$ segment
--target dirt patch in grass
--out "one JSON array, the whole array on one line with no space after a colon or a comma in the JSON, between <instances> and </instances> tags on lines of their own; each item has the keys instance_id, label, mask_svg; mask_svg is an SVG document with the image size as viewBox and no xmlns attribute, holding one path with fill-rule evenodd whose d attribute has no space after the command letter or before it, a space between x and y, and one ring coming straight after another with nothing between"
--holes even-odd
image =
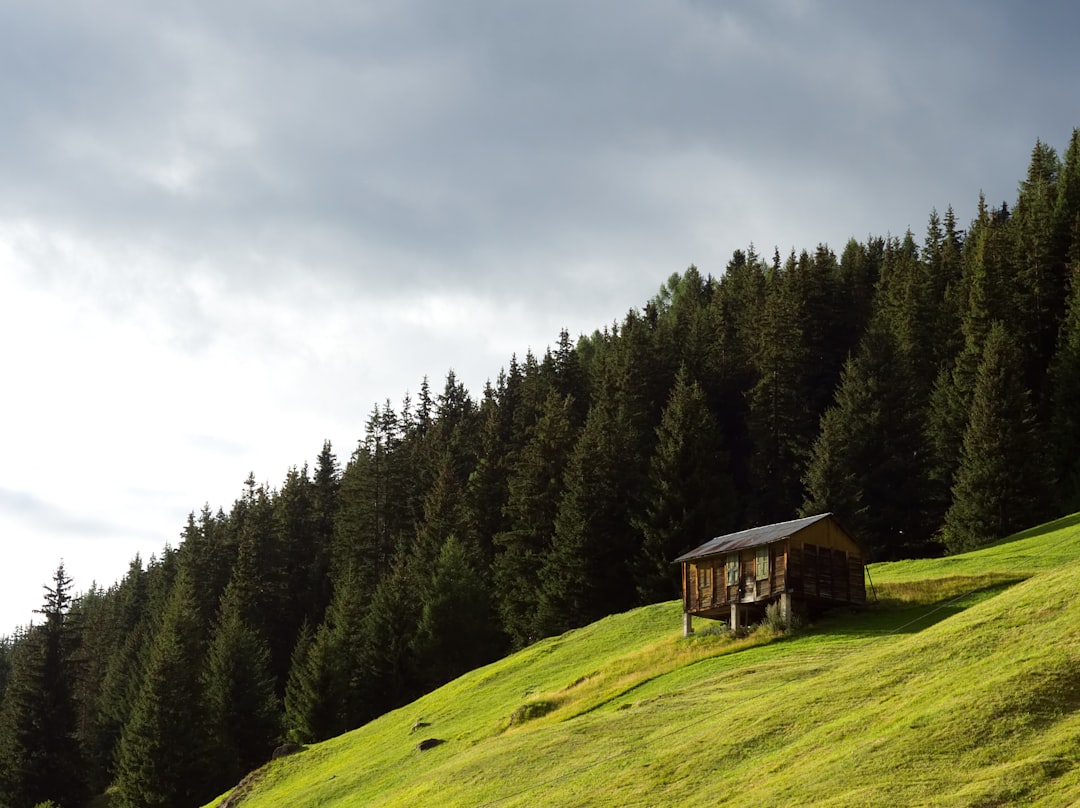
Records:
<instances>
[{"instance_id":1,"label":"dirt patch in grass","mask_svg":"<svg viewBox=\"0 0 1080 808\"><path fill-rule=\"evenodd\" d=\"M243 802L254 786L262 777L265 773L265 766L246 775L238 784L222 801L217 804L216 808L236 808Z\"/></svg>"}]
</instances>

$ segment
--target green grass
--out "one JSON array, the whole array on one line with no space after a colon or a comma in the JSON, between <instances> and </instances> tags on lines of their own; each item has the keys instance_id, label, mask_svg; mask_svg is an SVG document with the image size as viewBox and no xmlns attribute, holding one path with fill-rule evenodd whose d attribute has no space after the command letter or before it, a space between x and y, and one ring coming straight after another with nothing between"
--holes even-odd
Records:
<instances>
[{"instance_id":1,"label":"green grass","mask_svg":"<svg viewBox=\"0 0 1080 808\"><path fill-rule=\"evenodd\" d=\"M595 805L1062 806L1080 803L1080 527L1078 514L962 557L875 565L870 571L881 600L863 612L835 614L789 638L763 629L738 640L723 632L703 632L709 621L696 621L699 634L683 640L679 603L642 608L545 641L470 674L359 729L268 765L254 776L241 806L591 806ZM429 736L446 742L422 753L414 747Z\"/></svg>"}]
</instances>

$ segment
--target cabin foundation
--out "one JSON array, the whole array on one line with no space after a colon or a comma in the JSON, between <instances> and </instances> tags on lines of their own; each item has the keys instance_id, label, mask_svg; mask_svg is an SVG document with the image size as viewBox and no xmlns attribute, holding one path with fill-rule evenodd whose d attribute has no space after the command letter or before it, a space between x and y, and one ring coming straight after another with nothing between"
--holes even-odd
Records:
<instances>
[{"instance_id":1,"label":"cabin foundation","mask_svg":"<svg viewBox=\"0 0 1080 808\"><path fill-rule=\"evenodd\" d=\"M688 612L684 612L683 629L683 638L688 637L694 633L692 622L692 615Z\"/></svg>"}]
</instances>

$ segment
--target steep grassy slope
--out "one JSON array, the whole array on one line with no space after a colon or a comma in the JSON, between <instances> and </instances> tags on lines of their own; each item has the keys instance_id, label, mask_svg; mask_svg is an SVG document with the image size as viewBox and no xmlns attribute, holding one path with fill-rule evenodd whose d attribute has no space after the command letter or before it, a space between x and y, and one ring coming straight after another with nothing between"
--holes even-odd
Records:
<instances>
[{"instance_id":1,"label":"steep grassy slope","mask_svg":"<svg viewBox=\"0 0 1080 808\"><path fill-rule=\"evenodd\" d=\"M252 778L238 804L248 808L279 806L429 805L496 806L573 805L1044 805L1080 805L1080 519L1079 515L1028 532L1009 542L955 558L877 566L871 570L883 603L859 614L837 615L790 639L760 631L740 641L706 631L688 640L681 639L679 604L662 604L606 619L466 675L416 702L353 732L269 765ZM445 742L426 752L416 751L417 742L431 736Z\"/></svg>"}]
</instances>

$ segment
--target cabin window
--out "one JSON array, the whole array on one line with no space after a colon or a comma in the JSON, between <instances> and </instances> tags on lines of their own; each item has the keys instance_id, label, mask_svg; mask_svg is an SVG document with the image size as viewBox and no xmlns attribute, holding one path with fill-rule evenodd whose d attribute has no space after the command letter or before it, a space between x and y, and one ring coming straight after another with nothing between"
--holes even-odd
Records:
<instances>
[{"instance_id":1,"label":"cabin window","mask_svg":"<svg viewBox=\"0 0 1080 808\"><path fill-rule=\"evenodd\" d=\"M767 546L757 548L756 557L756 578L759 580L768 578L770 574L769 565L769 550Z\"/></svg>"},{"instance_id":2,"label":"cabin window","mask_svg":"<svg viewBox=\"0 0 1080 808\"><path fill-rule=\"evenodd\" d=\"M727 556L726 563L726 578L728 586L733 586L738 584L739 572L739 558L737 552Z\"/></svg>"},{"instance_id":3,"label":"cabin window","mask_svg":"<svg viewBox=\"0 0 1080 808\"><path fill-rule=\"evenodd\" d=\"M706 589L711 588L712 584L711 576L712 570L710 566L697 567L698 583L699 589Z\"/></svg>"}]
</instances>

